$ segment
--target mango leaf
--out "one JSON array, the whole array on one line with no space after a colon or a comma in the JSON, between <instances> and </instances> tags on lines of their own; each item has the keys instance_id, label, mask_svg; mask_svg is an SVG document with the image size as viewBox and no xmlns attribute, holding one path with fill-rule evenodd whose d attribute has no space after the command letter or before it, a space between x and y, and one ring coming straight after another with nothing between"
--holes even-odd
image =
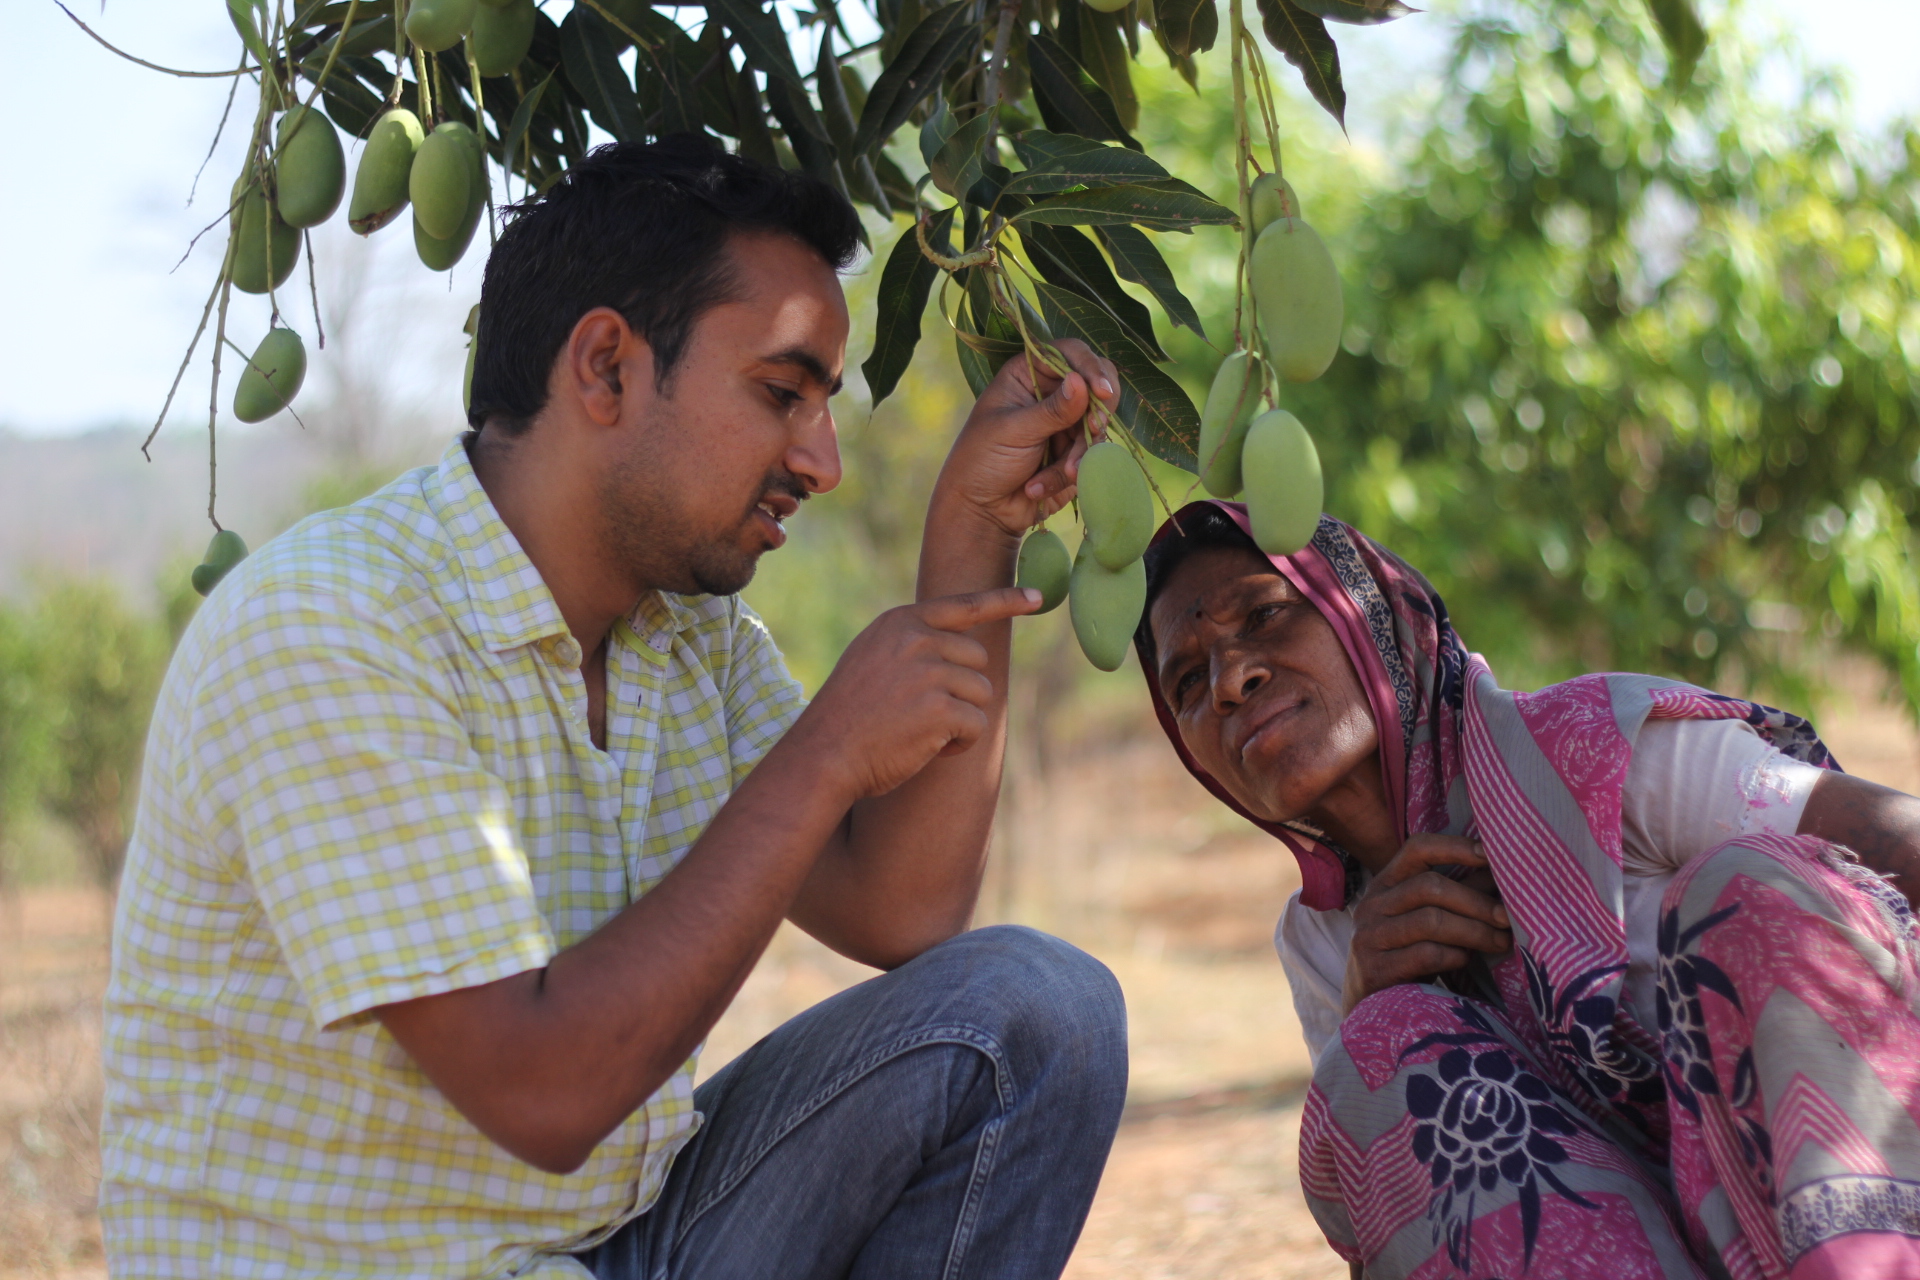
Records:
<instances>
[{"instance_id":1,"label":"mango leaf","mask_svg":"<svg viewBox=\"0 0 1920 1280\"><path fill-rule=\"evenodd\" d=\"M803 93L805 85L793 61L790 48L776 16L760 8L758 0L706 0L709 14L723 22L749 64L770 76L776 76Z\"/></svg>"},{"instance_id":2,"label":"mango leaf","mask_svg":"<svg viewBox=\"0 0 1920 1280\"><path fill-rule=\"evenodd\" d=\"M904 122L915 106L937 87L946 68L968 46L978 40L979 32L972 20L973 0L957 0L933 12L916 25L870 88L855 137L855 149L871 154Z\"/></svg>"},{"instance_id":3,"label":"mango leaf","mask_svg":"<svg viewBox=\"0 0 1920 1280\"><path fill-rule=\"evenodd\" d=\"M919 143L923 161L931 171L936 158L948 140L959 127L959 120L950 112L943 95L935 98L935 108L927 117L920 130Z\"/></svg>"},{"instance_id":4,"label":"mango leaf","mask_svg":"<svg viewBox=\"0 0 1920 1280\"><path fill-rule=\"evenodd\" d=\"M1218 18L1215 0L1159 0L1156 6L1157 30L1161 45L1171 58L1190 58L1193 53L1210 49L1217 37Z\"/></svg>"},{"instance_id":5,"label":"mango leaf","mask_svg":"<svg viewBox=\"0 0 1920 1280\"><path fill-rule=\"evenodd\" d=\"M1145 150L1123 127L1111 98L1061 45L1042 33L1029 38L1029 66L1035 99L1048 130L1057 134L1075 133L1093 139L1118 142L1134 150Z\"/></svg>"},{"instance_id":6,"label":"mango leaf","mask_svg":"<svg viewBox=\"0 0 1920 1280\"><path fill-rule=\"evenodd\" d=\"M1299 69L1310 94L1344 127L1345 95L1336 47L1321 18L1301 8L1291 0L1258 0L1265 33L1271 44Z\"/></svg>"},{"instance_id":7,"label":"mango leaf","mask_svg":"<svg viewBox=\"0 0 1920 1280\"><path fill-rule=\"evenodd\" d=\"M566 78L585 104L594 121L619 141L642 141L646 131L634 87L619 63L609 25L597 14L582 6L570 11L560 27L562 64Z\"/></svg>"},{"instance_id":8,"label":"mango leaf","mask_svg":"<svg viewBox=\"0 0 1920 1280\"><path fill-rule=\"evenodd\" d=\"M1707 35L1690 0L1647 0L1647 6L1659 29L1670 54L1670 77L1675 88L1684 88L1690 80L1693 68L1705 48Z\"/></svg>"},{"instance_id":9,"label":"mango leaf","mask_svg":"<svg viewBox=\"0 0 1920 1280\"><path fill-rule=\"evenodd\" d=\"M1010 193L1027 195L1068 190L1077 187L1101 187L1168 177L1167 171L1157 162L1143 154L1120 147L1102 146L1033 166L1015 176L1005 189Z\"/></svg>"},{"instance_id":10,"label":"mango leaf","mask_svg":"<svg viewBox=\"0 0 1920 1280\"><path fill-rule=\"evenodd\" d=\"M878 289L875 346L862 368L875 407L893 392L909 364L921 334L922 317L938 268L920 252L915 228L910 226L892 249L885 264ZM928 224L927 240L937 248L947 245L954 207L935 214Z\"/></svg>"},{"instance_id":11,"label":"mango leaf","mask_svg":"<svg viewBox=\"0 0 1920 1280\"><path fill-rule=\"evenodd\" d=\"M1110 14L1084 8L1080 16L1080 59L1093 81L1105 90L1114 103L1116 116L1122 126L1130 130L1138 126L1139 104L1130 79L1130 55L1122 29L1122 13L1118 11Z\"/></svg>"},{"instance_id":12,"label":"mango leaf","mask_svg":"<svg viewBox=\"0 0 1920 1280\"><path fill-rule=\"evenodd\" d=\"M852 144L856 123L832 45L832 28L827 26L823 31L815 73L815 87L820 103L820 113L832 141L843 162L850 162L855 154Z\"/></svg>"},{"instance_id":13,"label":"mango leaf","mask_svg":"<svg viewBox=\"0 0 1920 1280\"><path fill-rule=\"evenodd\" d=\"M961 330L956 329L955 342L957 361L969 386L971 395L977 399L984 392L997 368L986 354L976 350L968 344Z\"/></svg>"},{"instance_id":14,"label":"mango leaf","mask_svg":"<svg viewBox=\"0 0 1920 1280\"><path fill-rule=\"evenodd\" d=\"M1129 225L1102 225L1095 230L1106 247L1120 277L1146 287L1160 304L1170 320L1176 325L1186 327L1204 338L1204 331L1195 308L1179 289L1172 272L1159 252L1143 231Z\"/></svg>"},{"instance_id":15,"label":"mango leaf","mask_svg":"<svg viewBox=\"0 0 1920 1280\"><path fill-rule=\"evenodd\" d=\"M989 130L995 127L999 111L997 107L976 115L969 121L955 129L929 166L934 185L944 193L956 199L963 197L981 177L983 160L982 145Z\"/></svg>"},{"instance_id":16,"label":"mango leaf","mask_svg":"<svg viewBox=\"0 0 1920 1280\"><path fill-rule=\"evenodd\" d=\"M1103 307L1120 323L1127 337L1158 362L1168 358L1154 336L1151 312L1121 287L1097 246L1086 234L1071 227L1029 222L1021 226L1021 236L1029 258L1042 277L1058 286L1066 288Z\"/></svg>"},{"instance_id":17,"label":"mango leaf","mask_svg":"<svg viewBox=\"0 0 1920 1280\"><path fill-rule=\"evenodd\" d=\"M1375 25L1420 12L1397 0L1292 0L1296 5L1309 13L1327 20L1353 25Z\"/></svg>"},{"instance_id":18,"label":"mango leaf","mask_svg":"<svg viewBox=\"0 0 1920 1280\"><path fill-rule=\"evenodd\" d=\"M728 76L733 97L735 118L739 128L739 154L774 168L779 168L779 157L765 119L761 96L751 66L742 66L737 73Z\"/></svg>"},{"instance_id":19,"label":"mango leaf","mask_svg":"<svg viewBox=\"0 0 1920 1280\"><path fill-rule=\"evenodd\" d=\"M515 154L531 122L535 109L560 68L554 68L518 102L510 121L503 142L505 163L509 169L513 168Z\"/></svg>"},{"instance_id":20,"label":"mango leaf","mask_svg":"<svg viewBox=\"0 0 1920 1280\"><path fill-rule=\"evenodd\" d=\"M1070 133L1056 133L1033 127L1012 136L1016 153L1029 168L1037 168L1068 158L1109 150L1104 144L1086 137Z\"/></svg>"},{"instance_id":21,"label":"mango leaf","mask_svg":"<svg viewBox=\"0 0 1920 1280\"><path fill-rule=\"evenodd\" d=\"M1139 444L1160 458L1191 472L1197 467L1196 451L1200 427L1200 416L1184 390L1125 336L1116 322L1103 309L1065 289L1043 282L1035 286L1045 316L1055 336L1079 338L1115 364L1121 383L1119 415Z\"/></svg>"},{"instance_id":22,"label":"mango leaf","mask_svg":"<svg viewBox=\"0 0 1920 1280\"><path fill-rule=\"evenodd\" d=\"M806 171L823 180L834 184L838 168L832 143L826 129L805 92L795 90L783 80L769 78L766 88L766 97L773 114L779 121L795 156Z\"/></svg>"},{"instance_id":23,"label":"mango leaf","mask_svg":"<svg viewBox=\"0 0 1920 1280\"><path fill-rule=\"evenodd\" d=\"M1135 224L1160 230L1190 231L1196 225L1230 225L1236 220L1231 210L1197 193L1129 185L1062 194L1038 201L1013 217L1012 221L1078 225Z\"/></svg>"}]
</instances>

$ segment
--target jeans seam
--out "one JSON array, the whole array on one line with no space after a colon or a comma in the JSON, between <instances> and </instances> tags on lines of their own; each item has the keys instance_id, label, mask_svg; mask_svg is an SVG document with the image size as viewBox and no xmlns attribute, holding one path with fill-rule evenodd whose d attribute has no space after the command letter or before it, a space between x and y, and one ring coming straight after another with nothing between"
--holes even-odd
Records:
<instances>
[{"instance_id":1,"label":"jeans seam","mask_svg":"<svg viewBox=\"0 0 1920 1280\"><path fill-rule=\"evenodd\" d=\"M786 1123L759 1144L747 1157L738 1161L730 1177L691 1207L677 1227L675 1237L684 1237L705 1213L733 1193L772 1149L841 1093L888 1062L905 1053L934 1044L956 1044L979 1051L993 1064L996 1090L1002 1117L1014 1106L1018 1095L1011 1081L1002 1046L993 1037L974 1028L958 1025L923 1028L902 1036L853 1063L822 1085L789 1115Z\"/></svg>"},{"instance_id":2,"label":"jeans seam","mask_svg":"<svg viewBox=\"0 0 1920 1280\"><path fill-rule=\"evenodd\" d=\"M989 1124L982 1136L952 1238L947 1265L943 1270L944 1280L957 1280L961 1273L967 1250L972 1241L987 1183L991 1177L1000 1135L1004 1127L1006 1112L1003 1108L1002 1114Z\"/></svg>"}]
</instances>

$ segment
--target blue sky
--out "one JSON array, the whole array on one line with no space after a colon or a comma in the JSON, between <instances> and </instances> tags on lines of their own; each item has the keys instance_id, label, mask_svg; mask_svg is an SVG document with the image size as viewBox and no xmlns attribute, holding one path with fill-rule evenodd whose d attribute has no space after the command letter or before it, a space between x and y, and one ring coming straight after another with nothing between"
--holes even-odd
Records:
<instances>
[{"instance_id":1,"label":"blue sky","mask_svg":"<svg viewBox=\"0 0 1920 1280\"><path fill-rule=\"evenodd\" d=\"M185 199L225 102L227 81L170 79L120 60L88 41L50 0L9 0L0 32L12 56L0 87L0 117L16 122L9 136L10 196L0 211L0 427L35 433L71 432L108 424L150 424L201 310L225 237L217 230L175 271L188 240L219 213L238 162L238 131L230 128L208 166L191 209ZM454 418L445 387L456 385L463 356L459 328L478 291L483 242L448 276L430 275L415 260L404 219L366 242L347 233L338 218L316 235L321 284L365 281L374 318L314 361L323 377L329 361L350 358L378 366L379 381ZM1794 28L1814 59L1848 71L1864 122L1920 111L1920 83L1910 56L1920 45L1920 5L1911 0L1852 0L1844 24L1832 22L1833 6L1809 0L1749 0L1747 21L1780 20ZM193 4L76 0L76 12L115 43L157 63L204 70L233 65L238 42L217 0ZM1415 16L1383 28L1343 33L1358 132L1367 130L1366 83L1382 71L1413 77L1428 75L1445 43L1445 22ZM205 423L205 366L196 361L169 421L182 429ZM241 347L250 348L268 324L264 301L236 295L228 327ZM281 299L312 344L304 265ZM253 108L244 87L234 111L243 121Z\"/></svg>"}]
</instances>

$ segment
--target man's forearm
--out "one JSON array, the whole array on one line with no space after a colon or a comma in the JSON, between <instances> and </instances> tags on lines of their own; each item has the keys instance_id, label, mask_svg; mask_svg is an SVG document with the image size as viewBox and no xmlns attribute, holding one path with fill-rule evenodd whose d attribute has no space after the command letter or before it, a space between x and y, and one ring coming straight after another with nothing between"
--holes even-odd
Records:
<instances>
[{"instance_id":1,"label":"man's forearm","mask_svg":"<svg viewBox=\"0 0 1920 1280\"><path fill-rule=\"evenodd\" d=\"M771 938L818 853L846 812L848 796L823 764L832 754L809 740L803 720L742 784L683 860L658 886L537 972L377 1011L383 1022L454 1105L497 1144L551 1173L569 1171L681 1066L724 1011Z\"/></svg>"},{"instance_id":2,"label":"man's forearm","mask_svg":"<svg viewBox=\"0 0 1920 1280\"><path fill-rule=\"evenodd\" d=\"M849 816L844 839L830 845L795 902L795 923L849 957L883 968L894 967L967 928L977 899L1003 767L1012 622L1000 621L968 632L988 650L987 675L994 687L987 734L965 753L933 759L920 773L890 793L856 802ZM922 543L917 591L919 601L1008 586L1013 578L1019 542L988 522L943 504L937 488Z\"/></svg>"}]
</instances>

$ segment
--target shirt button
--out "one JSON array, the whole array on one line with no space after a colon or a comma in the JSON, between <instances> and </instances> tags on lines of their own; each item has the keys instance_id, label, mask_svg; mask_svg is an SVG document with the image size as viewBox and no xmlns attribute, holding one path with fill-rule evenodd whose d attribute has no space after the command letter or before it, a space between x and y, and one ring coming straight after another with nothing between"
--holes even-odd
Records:
<instances>
[{"instance_id":1,"label":"shirt button","mask_svg":"<svg viewBox=\"0 0 1920 1280\"><path fill-rule=\"evenodd\" d=\"M552 649L554 659L567 668L577 668L580 664L582 655L581 648L577 641L570 636L563 636L554 641Z\"/></svg>"}]
</instances>

